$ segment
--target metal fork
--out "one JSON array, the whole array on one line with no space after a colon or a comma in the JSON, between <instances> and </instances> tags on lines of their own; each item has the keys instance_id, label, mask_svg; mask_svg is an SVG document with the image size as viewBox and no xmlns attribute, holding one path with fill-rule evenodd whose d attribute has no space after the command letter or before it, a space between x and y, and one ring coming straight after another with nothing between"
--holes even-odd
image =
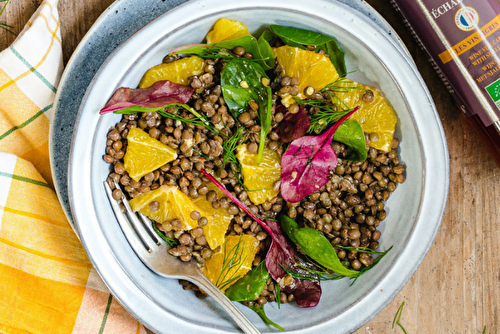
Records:
<instances>
[{"instance_id":1,"label":"metal fork","mask_svg":"<svg viewBox=\"0 0 500 334\"><path fill-rule=\"evenodd\" d=\"M250 321L227 297L223 292L219 289L202 273L200 268L195 261L183 262L179 259L171 255L167 252L170 247L165 241L156 234L149 219L140 213L136 215L132 210L128 202L124 197L122 192L121 198L117 200L113 197L111 188L108 182L104 182L107 195L120 226L132 248L145 265L154 272L162 276L175 279L185 279L195 284L220 304L244 332L250 334L260 334L260 332ZM120 186L114 182L115 187L121 190Z\"/></svg>"}]
</instances>

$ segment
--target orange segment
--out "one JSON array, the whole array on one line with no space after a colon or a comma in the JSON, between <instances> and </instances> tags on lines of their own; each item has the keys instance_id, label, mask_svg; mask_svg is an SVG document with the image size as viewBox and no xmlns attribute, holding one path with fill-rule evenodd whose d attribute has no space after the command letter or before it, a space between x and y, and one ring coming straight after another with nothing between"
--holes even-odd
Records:
<instances>
[{"instance_id":1,"label":"orange segment","mask_svg":"<svg viewBox=\"0 0 500 334\"><path fill-rule=\"evenodd\" d=\"M211 259L207 261L202 269L203 272L220 290L225 291L231 285L246 274L250 270L256 253L257 253L259 242L254 236L248 235L232 235L226 237L226 241L213 255Z\"/></svg>"},{"instance_id":2,"label":"orange segment","mask_svg":"<svg viewBox=\"0 0 500 334\"><path fill-rule=\"evenodd\" d=\"M207 216L208 222L203 228L206 239L212 249L214 249L223 244L227 230L234 216L229 214L225 209L221 208L215 209L212 207L212 203L206 200L206 196L200 195L199 197L193 200L194 204L198 206L201 210L211 214ZM214 185L211 183L206 185L209 190L215 190L218 194L218 199L226 196Z\"/></svg>"},{"instance_id":3,"label":"orange segment","mask_svg":"<svg viewBox=\"0 0 500 334\"><path fill-rule=\"evenodd\" d=\"M263 203L278 195L279 189L274 191L273 187L276 182L280 180L281 174L281 170L280 157L276 151L270 150L266 147L263 152L262 162L257 165L257 154L248 151L246 144L238 146L236 157L241 163L244 182L243 182L247 189L248 196L253 203L258 205Z\"/></svg>"},{"instance_id":4,"label":"orange segment","mask_svg":"<svg viewBox=\"0 0 500 334\"><path fill-rule=\"evenodd\" d=\"M150 68L143 76L139 84L139 88L147 88L159 81L166 80L183 85L188 85L188 77L196 75L200 75L204 73L205 63L203 59L196 56L183 58L170 63L163 63Z\"/></svg>"},{"instance_id":5,"label":"orange segment","mask_svg":"<svg viewBox=\"0 0 500 334\"><path fill-rule=\"evenodd\" d=\"M131 209L135 212L139 211L154 221L161 223L175 219L181 220L183 230L189 230L198 226L198 222L190 218L191 212L198 211L203 216L207 218L208 222L203 228L204 234L209 245L213 249L219 247L224 241L226 232L233 216L228 214L226 210L222 209L213 209L210 202L209 203L203 195L194 200L185 194L176 187L163 185L157 189L150 191L130 200ZM149 204L156 200L160 208L156 211L150 211Z\"/></svg>"},{"instance_id":6,"label":"orange segment","mask_svg":"<svg viewBox=\"0 0 500 334\"><path fill-rule=\"evenodd\" d=\"M138 128L131 128L127 137L128 144L124 160L125 169L133 180L138 181L143 176L155 170L169 162L175 160L177 157L176 151L170 147L165 145L159 141L149 136L149 134Z\"/></svg>"},{"instance_id":7,"label":"orange segment","mask_svg":"<svg viewBox=\"0 0 500 334\"><path fill-rule=\"evenodd\" d=\"M351 81L346 81L335 84L335 86L348 88L346 92L337 92L336 95L348 108L360 107L360 109L349 118L357 120L361 125L364 132L369 133L377 133L379 138L377 141L369 142L369 145L377 149L387 152L391 149L391 145L393 138L397 121L396 114L377 88L364 85ZM363 94L370 89L373 93L373 99L369 102L363 101Z\"/></svg>"},{"instance_id":8,"label":"orange segment","mask_svg":"<svg viewBox=\"0 0 500 334\"><path fill-rule=\"evenodd\" d=\"M213 28L206 36L207 44L230 40L245 36L250 35L248 28L244 24L239 21L221 18L214 24Z\"/></svg>"},{"instance_id":9,"label":"orange segment","mask_svg":"<svg viewBox=\"0 0 500 334\"><path fill-rule=\"evenodd\" d=\"M299 98L304 99L304 87L312 86L317 92L329 84L337 80L339 76L334 66L328 57L319 53L312 51L300 49L296 47L287 46L281 46L272 50L282 69L282 76L294 77L299 79ZM286 107L294 102L290 95L281 100Z\"/></svg>"}]
</instances>

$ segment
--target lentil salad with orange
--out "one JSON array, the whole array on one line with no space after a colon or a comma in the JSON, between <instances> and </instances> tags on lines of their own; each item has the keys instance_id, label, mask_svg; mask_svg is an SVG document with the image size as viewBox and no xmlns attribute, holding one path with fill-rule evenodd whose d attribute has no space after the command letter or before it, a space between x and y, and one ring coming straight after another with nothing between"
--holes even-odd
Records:
<instances>
[{"instance_id":1,"label":"lentil salad with orange","mask_svg":"<svg viewBox=\"0 0 500 334\"><path fill-rule=\"evenodd\" d=\"M379 90L347 79L343 52L332 37L301 29L272 25L258 38L252 37L242 22L220 19L207 35L207 44L182 47L167 54L162 63L149 69L144 75L137 89L120 88L100 112L123 113L122 120L109 130L104 160L112 165L108 179L120 184L129 198L131 207L150 218L159 234L171 243L170 254L184 261L198 261L207 277L232 299L243 303L257 312L269 324L282 328L265 317L263 305L269 302L286 303L294 301L301 307L312 307L318 303L321 293L320 281L349 277L354 280L375 265L390 250L378 251L381 233L378 227L387 215L384 203L404 179L405 168L398 158L398 139L394 137L396 115ZM184 288L193 290L201 299L206 296L192 283L180 281ZM114 189L114 197L121 197L121 189Z\"/></svg>"}]
</instances>

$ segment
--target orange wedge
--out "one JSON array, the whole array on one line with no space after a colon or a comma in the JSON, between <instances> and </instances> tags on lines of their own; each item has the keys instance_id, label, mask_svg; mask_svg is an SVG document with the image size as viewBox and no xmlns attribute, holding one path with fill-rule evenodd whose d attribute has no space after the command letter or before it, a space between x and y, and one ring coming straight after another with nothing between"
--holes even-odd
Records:
<instances>
[{"instance_id":1,"label":"orange wedge","mask_svg":"<svg viewBox=\"0 0 500 334\"><path fill-rule=\"evenodd\" d=\"M205 237L210 248L215 249L221 245L224 241L226 232L233 216L228 214L226 210L222 209L213 209L210 202L203 196L193 200L176 187L163 185L157 189L143 194L135 198L130 200L131 209L135 212L139 211L154 221L161 223L166 221L170 221L177 218L181 221L182 225L181 230L190 230L198 226L198 222L190 217L192 211L198 211L200 215L207 218L208 222L203 228ZM159 205L159 209L155 211L150 211L149 204L156 200Z\"/></svg>"},{"instance_id":2,"label":"orange wedge","mask_svg":"<svg viewBox=\"0 0 500 334\"><path fill-rule=\"evenodd\" d=\"M244 24L239 21L221 18L214 24L213 28L206 36L207 44L230 40L245 36L250 35L248 28Z\"/></svg>"},{"instance_id":3,"label":"orange wedge","mask_svg":"<svg viewBox=\"0 0 500 334\"><path fill-rule=\"evenodd\" d=\"M133 180L138 181L143 176L155 170L169 162L175 160L177 157L176 151L170 147L151 137L144 131L138 128L130 128L127 138L128 144L124 160L125 169Z\"/></svg>"},{"instance_id":4,"label":"orange wedge","mask_svg":"<svg viewBox=\"0 0 500 334\"><path fill-rule=\"evenodd\" d=\"M263 203L278 195L279 189L274 191L273 187L276 182L280 180L281 174L281 161L280 157L276 151L270 150L266 147L263 152L262 162L257 165L257 154L249 152L246 144L238 146L236 157L241 164L244 183L248 190L247 192L250 199L254 204L258 205Z\"/></svg>"},{"instance_id":5,"label":"orange wedge","mask_svg":"<svg viewBox=\"0 0 500 334\"><path fill-rule=\"evenodd\" d=\"M329 84L337 80L339 76L334 66L328 57L322 54L285 45L272 50L282 70L282 76L294 77L299 79L299 93L297 97L303 99L306 97L303 92L306 87L311 86L317 91L322 89ZM282 102L286 107L294 102L291 96L282 97Z\"/></svg>"},{"instance_id":6,"label":"orange wedge","mask_svg":"<svg viewBox=\"0 0 500 334\"><path fill-rule=\"evenodd\" d=\"M397 121L397 117L394 111L377 88L364 85L351 81L343 81L334 86L347 88L347 92L336 92L336 96L345 104L343 107L353 108L359 106L359 110L352 115L350 119L358 120L362 127L363 131L370 134L375 132L378 136L378 141L369 141L369 145L375 148L386 152L390 151ZM373 98L369 101L363 101L363 96L369 89L373 94Z\"/></svg>"},{"instance_id":7,"label":"orange wedge","mask_svg":"<svg viewBox=\"0 0 500 334\"><path fill-rule=\"evenodd\" d=\"M196 56L183 58L170 63L163 63L150 68L143 76L139 84L139 88L147 88L159 81L166 80L183 85L188 85L188 78L195 75L200 75L204 73L205 63L203 59Z\"/></svg>"},{"instance_id":8,"label":"orange wedge","mask_svg":"<svg viewBox=\"0 0 500 334\"><path fill-rule=\"evenodd\" d=\"M215 251L211 259L207 261L202 269L203 273L222 291L224 291L242 277L250 270L256 253L257 253L259 242L254 236L248 235L235 235L233 236L227 236L224 244Z\"/></svg>"}]
</instances>

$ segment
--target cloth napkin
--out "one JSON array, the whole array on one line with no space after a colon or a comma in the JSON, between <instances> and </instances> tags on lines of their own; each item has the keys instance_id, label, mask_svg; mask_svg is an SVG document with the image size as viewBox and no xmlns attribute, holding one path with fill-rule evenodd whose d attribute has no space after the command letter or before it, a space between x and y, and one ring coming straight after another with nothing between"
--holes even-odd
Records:
<instances>
[{"instance_id":1,"label":"cloth napkin","mask_svg":"<svg viewBox=\"0 0 500 334\"><path fill-rule=\"evenodd\" d=\"M57 8L57 0L45 0L10 47L0 53L0 333L10 334L27 333L41 334L70 333L146 333L144 327L122 308L103 283L89 261L83 248L67 220L54 191L50 168L48 139L50 122L53 116L53 102L63 67L60 30Z\"/></svg>"}]
</instances>

